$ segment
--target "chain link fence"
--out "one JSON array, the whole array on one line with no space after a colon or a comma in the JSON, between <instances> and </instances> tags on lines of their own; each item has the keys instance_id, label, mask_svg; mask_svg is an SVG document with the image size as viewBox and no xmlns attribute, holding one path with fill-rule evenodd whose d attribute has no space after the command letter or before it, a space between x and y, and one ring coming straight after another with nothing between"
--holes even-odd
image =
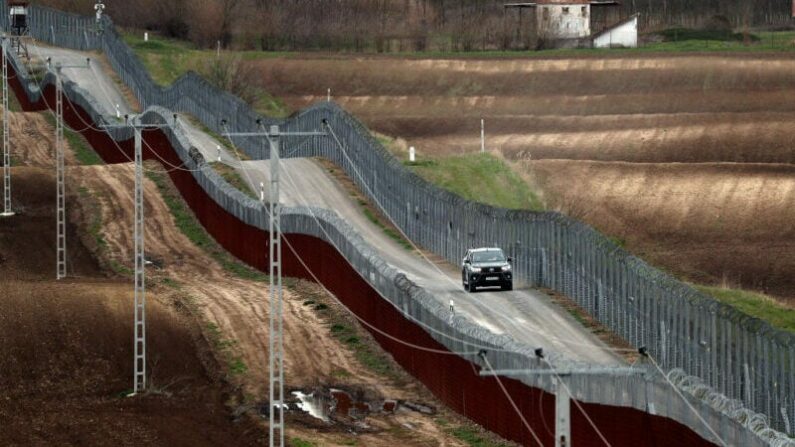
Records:
<instances>
[{"instance_id":1,"label":"chain link fence","mask_svg":"<svg viewBox=\"0 0 795 447\"><path fill-rule=\"evenodd\" d=\"M773 444L789 439L767 427L792 431L795 409L795 337L721 303L633 256L592 228L558 213L507 210L471 202L426 182L389 154L360 122L333 103L320 103L286 120L261 117L238 98L219 90L195 73L189 73L169 87L158 86L106 16L99 26L95 20L34 6L30 13L31 33L37 40L77 50L102 50L115 70L153 119L172 116L166 109L193 115L215 133L227 131L221 124L224 119L230 132L249 132L258 128L259 118L266 125L280 124L283 131L327 130L331 134L298 147L291 157L325 157L340 166L357 185L412 241L458 265L467 247L500 246L514 258L515 279L522 286L551 288L571 298L591 315L634 346L644 346L666 371L678 371L676 377L684 377L681 388L690 391L695 404L713 409L731 420L715 426L733 432L735 422L771 438ZM443 337L439 341L454 352L466 352L474 344L505 348L505 357L491 362L505 369L534 362L532 352L504 337L497 337L453 315L386 264L337 214L324 210L288 209L283 220L284 231L313 235L333 244L376 289L412 319L445 335L455 331L459 343ZM187 167L200 169L193 175L214 201L240 220L267 231L267 220L260 204L226 184L202 159L177 129L167 132ZM617 384L608 376L576 384L582 400L614 405L637 405L606 396L605 390L648 389L649 381ZM108 122L90 93L67 81L65 89L71 100L88 111L95 123ZM268 158L261 139L239 137L233 141L253 159ZM689 412L672 409L670 416L711 439ZM131 138L131 130L110 130L116 141ZM12 56L9 60L15 71L25 78L25 68ZM656 402L656 408L674 408L669 395L667 403ZM548 389L551 384L536 382L527 384ZM29 96L40 94L35 87L28 87ZM8 16L5 4L1 6L4 18ZM54 82L48 74L43 83Z\"/></svg>"}]
</instances>

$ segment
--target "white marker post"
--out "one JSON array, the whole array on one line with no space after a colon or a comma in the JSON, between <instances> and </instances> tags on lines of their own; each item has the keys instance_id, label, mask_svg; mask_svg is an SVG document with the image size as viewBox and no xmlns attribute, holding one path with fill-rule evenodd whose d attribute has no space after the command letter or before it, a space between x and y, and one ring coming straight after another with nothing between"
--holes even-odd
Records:
<instances>
[{"instance_id":1,"label":"white marker post","mask_svg":"<svg viewBox=\"0 0 795 447\"><path fill-rule=\"evenodd\" d=\"M331 102L331 90L329 87L327 90L327 102Z\"/></svg>"},{"instance_id":2,"label":"white marker post","mask_svg":"<svg viewBox=\"0 0 795 447\"><path fill-rule=\"evenodd\" d=\"M485 153L485 120L481 118L481 153Z\"/></svg>"},{"instance_id":3,"label":"white marker post","mask_svg":"<svg viewBox=\"0 0 795 447\"><path fill-rule=\"evenodd\" d=\"M145 32L144 35L144 41L147 42L149 41L149 36L148 32Z\"/></svg>"},{"instance_id":4,"label":"white marker post","mask_svg":"<svg viewBox=\"0 0 795 447\"><path fill-rule=\"evenodd\" d=\"M413 163L416 159L416 154L415 147L411 146L409 150L409 161Z\"/></svg>"},{"instance_id":5,"label":"white marker post","mask_svg":"<svg viewBox=\"0 0 795 447\"><path fill-rule=\"evenodd\" d=\"M221 146L219 145L217 145L217 161L220 163L222 161L222 157Z\"/></svg>"}]
</instances>

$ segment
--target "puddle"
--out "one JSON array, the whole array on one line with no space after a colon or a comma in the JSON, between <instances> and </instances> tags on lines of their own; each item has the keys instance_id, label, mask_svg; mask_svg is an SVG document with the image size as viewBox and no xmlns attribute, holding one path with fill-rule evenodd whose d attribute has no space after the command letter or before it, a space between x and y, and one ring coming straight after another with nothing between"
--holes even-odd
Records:
<instances>
[{"instance_id":1,"label":"puddle","mask_svg":"<svg viewBox=\"0 0 795 447\"><path fill-rule=\"evenodd\" d=\"M290 393L300 401L297 405L299 409L318 419L328 423L331 422L329 417L331 404L326 398L320 396L316 396L316 392L306 394L300 391L295 391Z\"/></svg>"},{"instance_id":2,"label":"puddle","mask_svg":"<svg viewBox=\"0 0 795 447\"><path fill-rule=\"evenodd\" d=\"M362 393L350 392L341 389L331 388L322 388L307 392L299 390L290 393L297 402L290 404L291 409L296 409L304 412L317 419L329 424L338 423L349 425L353 420L355 424L361 424L366 417L372 414L379 414L386 415L395 413L401 408L428 415L435 413L435 408L422 404L389 399L385 400L377 399L370 400L363 398Z\"/></svg>"}]
</instances>

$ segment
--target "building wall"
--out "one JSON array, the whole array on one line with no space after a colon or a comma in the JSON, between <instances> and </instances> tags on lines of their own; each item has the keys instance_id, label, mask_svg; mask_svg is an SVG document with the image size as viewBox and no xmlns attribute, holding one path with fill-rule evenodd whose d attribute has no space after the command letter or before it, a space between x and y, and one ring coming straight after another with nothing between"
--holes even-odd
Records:
<instances>
[{"instance_id":1,"label":"building wall","mask_svg":"<svg viewBox=\"0 0 795 447\"><path fill-rule=\"evenodd\" d=\"M539 38L547 40L566 39L580 38L589 36L591 33L590 21L591 17L591 10L590 5L584 4L575 4L539 5L536 13L537 17Z\"/></svg>"},{"instance_id":2,"label":"building wall","mask_svg":"<svg viewBox=\"0 0 795 447\"><path fill-rule=\"evenodd\" d=\"M631 19L613 28L606 31L595 38L593 44L594 48L604 48L619 47L634 48L638 46L638 17L636 16Z\"/></svg>"}]
</instances>

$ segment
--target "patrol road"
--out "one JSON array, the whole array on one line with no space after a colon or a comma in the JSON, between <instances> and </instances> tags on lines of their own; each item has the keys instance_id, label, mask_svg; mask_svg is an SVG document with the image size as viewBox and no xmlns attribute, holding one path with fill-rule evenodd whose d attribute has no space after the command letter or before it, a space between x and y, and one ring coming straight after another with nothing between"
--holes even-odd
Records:
<instances>
[{"instance_id":1,"label":"patrol road","mask_svg":"<svg viewBox=\"0 0 795 447\"><path fill-rule=\"evenodd\" d=\"M445 306L452 300L458 314L496 334L503 334L532 348L540 348L561 353L572 359L605 365L622 365L623 360L586 328L544 294L531 288L506 292L485 290L472 294L464 292L461 283L461 268L445 262L429 260L395 242L365 216L360 207L343 188L318 162L308 159L284 159L282 165L282 201L285 206L312 206L332 210L348 222L385 260L427 291ZM92 93L108 115L115 116L117 108L122 114L132 112L133 108L126 102L117 83L95 63L93 69L65 69L64 75ZM260 183L269 184L269 161L237 161L237 156L221 146L223 162L235 168L254 191L258 191ZM217 159L219 142L193 125L186 119L181 119L180 124L193 145L210 161ZM32 57L50 57L65 64L78 64L92 54L39 46L31 49Z\"/></svg>"},{"instance_id":2,"label":"patrol road","mask_svg":"<svg viewBox=\"0 0 795 447\"><path fill-rule=\"evenodd\" d=\"M624 362L592 333L546 295L534 289L524 289L504 292L497 289L481 289L473 294L464 291L461 282L461 268L448 263L425 258L415 251L406 249L387 235L364 215L360 206L326 170L319 162L311 159L282 159L281 200L284 206L310 206L332 210L348 222L390 264L405 273L407 277L428 291L446 307L452 299L457 313L496 334L503 334L531 347L559 352L573 359L606 365L616 365ZM267 198L270 161L243 161L240 175L254 191L259 191L261 183L265 185Z\"/></svg>"}]
</instances>

